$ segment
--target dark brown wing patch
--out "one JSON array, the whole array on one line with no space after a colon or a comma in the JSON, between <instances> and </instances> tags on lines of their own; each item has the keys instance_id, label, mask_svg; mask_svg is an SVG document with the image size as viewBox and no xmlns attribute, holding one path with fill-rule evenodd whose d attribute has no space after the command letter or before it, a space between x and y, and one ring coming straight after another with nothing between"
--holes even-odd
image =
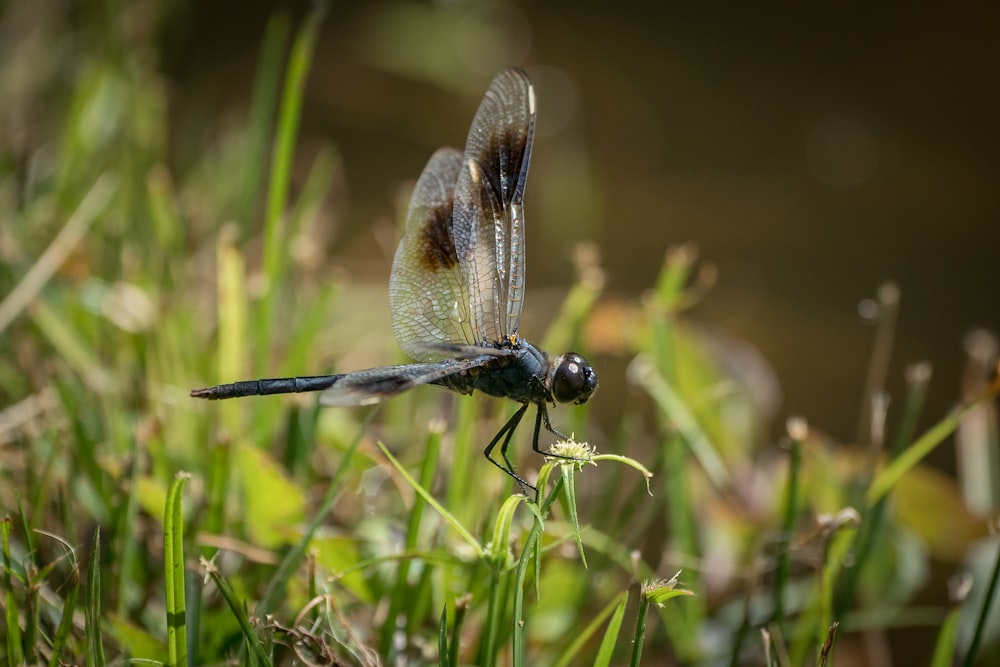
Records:
<instances>
[{"instance_id":1,"label":"dark brown wing patch","mask_svg":"<svg viewBox=\"0 0 1000 667\"><path fill-rule=\"evenodd\" d=\"M447 202L441 202L430 213L420 233L420 249L419 256L423 268L434 273L451 269L458 264L458 258L452 233L453 223L453 201L451 197Z\"/></svg>"},{"instance_id":2,"label":"dark brown wing patch","mask_svg":"<svg viewBox=\"0 0 1000 667\"><path fill-rule=\"evenodd\" d=\"M488 149L478 161L478 165L485 181L490 185L493 192L500 196L499 205L508 206L513 203L519 203L523 192L523 182L518 183L518 178L523 172L523 164L528 156L527 151L529 135L520 128L512 128L508 126L501 126L488 134Z\"/></svg>"}]
</instances>

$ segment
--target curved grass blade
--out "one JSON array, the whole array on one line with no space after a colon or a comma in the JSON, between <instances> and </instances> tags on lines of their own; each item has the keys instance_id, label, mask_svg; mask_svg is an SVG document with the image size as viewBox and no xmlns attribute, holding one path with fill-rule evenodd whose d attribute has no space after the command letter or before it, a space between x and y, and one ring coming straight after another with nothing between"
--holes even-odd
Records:
<instances>
[{"instance_id":1,"label":"curved grass blade","mask_svg":"<svg viewBox=\"0 0 1000 667\"><path fill-rule=\"evenodd\" d=\"M422 486L418 483L389 451L383 442L379 441L378 446L383 453L394 467L424 500L442 516L445 520L473 548L478 558L483 558L486 554L485 550L471 533Z\"/></svg>"},{"instance_id":2,"label":"curved grass blade","mask_svg":"<svg viewBox=\"0 0 1000 667\"><path fill-rule=\"evenodd\" d=\"M262 639L256 632L250 622L248 613L244 604L240 602L234 590L212 562L201 556L201 565L207 576L215 583L238 623L246 642L254 656L262 665L271 665L272 661L265 651Z\"/></svg>"},{"instance_id":3,"label":"curved grass blade","mask_svg":"<svg viewBox=\"0 0 1000 667\"><path fill-rule=\"evenodd\" d=\"M903 475L925 457L957 428L965 414L978 405L997 396L1000 392L1000 378L997 378L982 394L958 407L919 438L883 470L879 473L870 486L866 495L867 505L872 505L878 501L895 486Z\"/></svg>"},{"instance_id":4,"label":"curved grass blade","mask_svg":"<svg viewBox=\"0 0 1000 667\"><path fill-rule=\"evenodd\" d=\"M986 624L992 603L997 594L998 582L1000 582L1000 549L998 551L984 597L982 606L978 615L972 640L963 661L963 667L973 667L981 642L986 631Z\"/></svg>"},{"instance_id":5,"label":"curved grass blade","mask_svg":"<svg viewBox=\"0 0 1000 667\"><path fill-rule=\"evenodd\" d=\"M617 604L609 622L594 662L594 667L609 667L617 641L622 624L629 596L627 589L621 593L617 599L611 602Z\"/></svg>"},{"instance_id":6,"label":"curved grass blade","mask_svg":"<svg viewBox=\"0 0 1000 667\"><path fill-rule=\"evenodd\" d=\"M619 627L624 610L624 604L628 598L628 591L623 591L603 608L586 627L576 635L571 643L553 665L553 667L564 667L568 665L577 664L576 660L585 643L593 637L602 623L610 616L618 615L618 625ZM611 632L611 640L607 658L610 661L610 653L613 649L617 638L618 628L614 627L614 633L610 623L602 644L602 650L608 638L608 632Z\"/></svg>"}]
</instances>

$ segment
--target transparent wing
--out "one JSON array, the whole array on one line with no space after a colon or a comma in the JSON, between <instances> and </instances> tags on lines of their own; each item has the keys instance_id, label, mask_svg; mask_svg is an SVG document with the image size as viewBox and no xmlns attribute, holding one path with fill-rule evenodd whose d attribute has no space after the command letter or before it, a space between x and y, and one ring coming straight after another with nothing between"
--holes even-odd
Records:
<instances>
[{"instance_id":1,"label":"transparent wing","mask_svg":"<svg viewBox=\"0 0 1000 667\"><path fill-rule=\"evenodd\" d=\"M380 367L349 373L340 378L335 384L320 394L319 403L324 406L336 406L340 407L374 405L417 386L439 381L467 370L488 364L495 358L487 355L458 360L447 360L434 363L422 363ZM468 393L459 382L449 386L456 390Z\"/></svg>"},{"instance_id":2,"label":"transparent wing","mask_svg":"<svg viewBox=\"0 0 1000 667\"><path fill-rule=\"evenodd\" d=\"M522 202L530 158L535 121L535 100L532 86L525 71L516 68L504 71L494 78L475 116L468 135L463 162L455 187L453 217L453 237L471 310L473 343L496 342L517 333L522 306L525 280L524 257L524 224Z\"/></svg>"},{"instance_id":3,"label":"transparent wing","mask_svg":"<svg viewBox=\"0 0 1000 667\"><path fill-rule=\"evenodd\" d=\"M389 294L394 334L401 349L413 358L422 361L433 361L443 357L426 347L435 344L471 344L476 342L466 290L453 236L453 205L455 185L462 167L462 155L455 148L442 148L433 154L418 180L411 198L405 229L396 252L390 279Z\"/></svg>"}]
</instances>

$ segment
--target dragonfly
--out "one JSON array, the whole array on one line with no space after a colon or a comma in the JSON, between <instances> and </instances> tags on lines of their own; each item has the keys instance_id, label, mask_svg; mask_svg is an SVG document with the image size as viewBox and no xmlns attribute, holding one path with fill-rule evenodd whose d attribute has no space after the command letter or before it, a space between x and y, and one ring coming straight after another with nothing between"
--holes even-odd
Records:
<instances>
[{"instance_id":1,"label":"dragonfly","mask_svg":"<svg viewBox=\"0 0 1000 667\"><path fill-rule=\"evenodd\" d=\"M340 374L240 381L191 391L193 397L213 400L247 396L320 391L319 403L324 406L364 406L377 404L420 385L437 385L466 396L475 392L512 400L521 404L484 449L484 456L523 487L533 487L516 473L507 455L512 437L530 405L537 408L531 449L540 454L539 441L541 426L561 441L571 440L551 426L549 406L586 403L598 388L598 374L580 353L570 352L553 357L518 335L525 288L525 226L523 199L535 128L536 96L528 75L520 68L510 68L495 76L475 114L463 152L451 147L440 148L431 157L413 189L405 225L394 259L388 286L393 333L401 349L417 363L385 366ZM499 445L500 461L492 455Z\"/></svg>"}]
</instances>

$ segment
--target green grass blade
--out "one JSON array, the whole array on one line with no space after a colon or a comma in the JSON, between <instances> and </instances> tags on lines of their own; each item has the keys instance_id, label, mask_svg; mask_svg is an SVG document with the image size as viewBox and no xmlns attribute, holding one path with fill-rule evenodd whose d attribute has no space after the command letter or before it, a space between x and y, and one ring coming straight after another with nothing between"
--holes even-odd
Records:
<instances>
[{"instance_id":1,"label":"green grass blade","mask_svg":"<svg viewBox=\"0 0 1000 667\"><path fill-rule=\"evenodd\" d=\"M459 666L458 653L461 644L462 630L467 613L471 605L471 596L467 594L459 598L455 602L455 617L452 634L452 639L449 656L449 663L454 667Z\"/></svg>"},{"instance_id":2,"label":"green grass blade","mask_svg":"<svg viewBox=\"0 0 1000 667\"><path fill-rule=\"evenodd\" d=\"M586 557L581 534L575 492L575 475L576 463L562 461L560 466L564 483L563 487L565 492L564 496L566 508L582 563L585 569L588 569Z\"/></svg>"},{"instance_id":3,"label":"green grass blade","mask_svg":"<svg viewBox=\"0 0 1000 667\"><path fill-rule=\"evenodd\" d=\"M424 500L437 512L442 516L445 520L474 550L478 558L483 558L486 554L484 548L472 534L423 487L418 483L389 451L387 447L380 441L377 445L393 466Z\"/></svg>"},{"instance_id":4,"label":"green grass blade","mask_svg":"<svg viewBox=\"0 0 1000 667\"><path fill-rule=\"evenodd\" d=\"M48 663L49 667L55 667L68 661L61 660L62 652L70 637L73 623L73 615L76 608L76 602L79 592L79 568L74 558L73 569L73 578L69 586L65 588L59 624L52 638L51 656Z\"/></svg>"},{"instance_id":5,"label":"green grass blade","mask_svg":"<svg viewBox=\"0 0 1000 667\"><path fill-rule=\"evenodd\" d=\"M997 596L998 584L1000 580L1000 548L997 554L979 613L977 617L974 633L967 652L963 661L963 667L972 667L978 654L979 647L983 639L991 606Z\"/></svg>"},{"instance_id":6,"label":"green grass blade","mask_svg":"<svg viewBox=\"0 0 1000 667\"><path fill-rule=\"evenodd\" d=\"M652 398L665 418L680 435L715 487L720 490L727 490L731 484L731 476L723 460L707 435L702 429L695 416L666 379L651 365L635 360L633 377L646 391Z\"/></svg>"},{"instance_id":7,"label":"green grass blade","mask_svg":"<svg viewBox=\"0 0 1000 667\"><path fill-rule=\"evenodd\" d=\"M245 229L249 228L260 200L260 188L264 167L267 163L268 145L272 132L281 79L281 67L290 29L290 21L284 13L279 12L271 16L266 27L255 77L246 138L247 142L243 191L240 197L238 221Z\"/></svg>"},{"instance_id":8,"label":"green grass blade","mask_svg":"<svg viewBox=\"0 0 1000 667\"><path fill-rule=\"evenodd\" d=\"M503 571L511 560L510 547L510 538L513 521L515 517L517 507L526 500L525 496L519 495L514 495L508 497L502 504L497 514L491 539L486 551L486 559L496 571Z\"/></svg>"},{"instance_id":9,"label":"green grass blade","mask_svg":"<svg viewBox=\"0 0 1000 667\"><path fill-rule=\"evenodd\" d=\"M286 252L287 238L282 229L282 219L285 213L292 175L292 165L303 101L305 84L319 32L328 2L315 2L312 13L308 16L295 38L286 71L276 134L274 141L268 191L264 236L264 271L271 284L262 302L256 329L258 334L255 370L258 374L266 372L271 336L271 327L275 308L280 295Z\"/></svg>"},{"instance_id":10,"label":"green grass blade","mask_svg":"<svg viewBox=\"0 0 1000 667\"><path fill-rule=\"evenodd\" d=\"M101 624L101 550L100 527L94 531L93 545L90 556L86 592L85 626L86 654L86 667L103 667L106 662L104 652Z\"/></svg>"},{"instance_id":11,"label":"green grass blade","mask_svg":"<svg viewBox=\"0 0 1000 667\"><path fill-rule=\"evenodd\" d=\"M0 537L3 557L5 617L6 633L6 660L8 664L17 665L24 663L22 636L19 621L18 605L14 594L11 562L10 545L11 523L9 518L5 517L0 520Z\"/></svg>"},{"instance_id":12,"label":"green grass blade","mask_svg":"<svg viewBox=\"0 0 1000 667\"><path fill-rule=\"evenodd\" d=\"M631 667L639 667L645 636L649 605L649 601L647 595L641 595L640 598L638 611L633 639L633 647L629 665Z\"/></svg>"},{"instance_id":13,"label":"green grass blade","mask_svg":"<svg viewBox=\"0 0 1000 667\"><path fill-rule=\"evenodd\" d=\"M415 612L410 593L410 559L404 559L400 561L395 577L396 581L389 602L389 610L383 623L379 646L379 655L389 656L392 644L392 638L397 629L397 617L403 611ZM420 485L428 489L433 483L439 457L441 441L441 427L434 425L428 434L424 450L424 457L420 475ZM415 498L413 506L410 510L404 546L405 551L415 551L426 501L419 495Z\"/></svg>"},{"instance_id":14,"label":"green grass blade","mask_svg":"<svg viewBox=\"0 0 1000 667\"><path fill-rule=\"evenodd\" d=\"M575 661L586 643L594 636L599 628L610 615L617 614L619 626L624 609L624 604L627 600L629 594L625 590L610 602L589 622L585 628L575 634L573 640L553 664L553 667L565 667L572 664L580 664ZM612 634L611 649L612 651L617 635L617 627ZM609 637L606 632L605 641ZM607 630L611 631L611 624Z\"/></svg>"},{"instance_id":15,"label":"green grass blade","mask_svg":"<svg viewBox=\"0 0 1000 667\"><path fill-rule=\"evenodd\" d=\"M497 645L500 632L500 622L502 615L502 602L506 597L506 591L508 578L493 568L490 572L487 605L487 617L481 629L477 663L489 667L496 664L498 650ZM514 667L519 667L522 663L518 661L515 651Z\"/></svg>"},{"instance_id":16,"label":"green grass blade","mask_svg":"<svg viewBox=\"0 0 1000 667\"><path fill-rule=\"evenodd\" d=\"M929 667L952 667L954 660L958 627L961 616L961 606L954 606L948 613L940 627L932 658Z\"/></svg>"},{"instance_id":17,"label":"green grass blade","mask_svg":"<svg viewBox=\"0 0 1000 667\"><path fill-rule=\"evenodd\" d=\"M454 402L453 410L456 414L453 432L454 445L450 465L451 474L446 494L447 507L453 508L459 519L465 521L472 520L475 515L476 504L468 501L476 495L472 494L470 486L473 481L473 476L467 473L472 467L471 460L477 449L482 447L482 443L477 443L476 436L479 411L479 407L476 401L461 400Z\"/></svg>"},{"instance_id":18,"label":"green grass blade","mask_svg":"<svg viewBox=\"0 0 1000 667\"><path fill-rule=\"evenodd\" d=\"M139 438L132 436L129 440L130 450L128 456L131 463L128 468L130 476L124 500L116 521L116 534L121 537L118 557L120 561L117 586L117 594L118 602L116 612L120 618L126 618L128 613L128 602L131 597L128 593L132 585L135 565L141 542L134 533L138 511L136 496L138 492L140 472L143 467L137 463L141 459Z\"/></svg>"},{"instance_id":19,"label":"green grass blade","mask_svg":"<svg viewBox=\"0 0 1000 667\"><path fill-rule=\"evenodd\" d=\"M216 382L229 382L242 375L246 356L248 306L249 300L245 260L234 244L231 235L222 234L216 248L217 265L218 331L217 349L218 371ZM220 425L229 434L242 432L241 425L244 421L245 411L238 403L222 401L218 408Z\"/></svg>"},{"instance_id":20,"label":"green grass blade","mask_svg":"<svg viewBox=\"0 0 1000 667\"><path fill-rule=\"evenodd\" d=\"M447 605L444 605L441 612L438 637L438 663L439 667L451 667L450 652L448 647L447 628Z\"/></svg>"},{"instance_id":21,"label":"green grass blade","mask_svg":"<svg viewBox=\"0 0 1000 667\"><path fill-rule=\"evenodd\" d=\"M231 448L229 442L216 442L212 445L208 464L210 467L208 495L208 505L205 516L205 529L211 534L220 534L223 529L225 518L225 500L228 492ZM206 547L201 555L207 555Z\"/></svg>"},{"instance_id":22,"label":"green grass blade","mask_svg":"<svg viewBox=\"0 0 1000 667\"><path fill-rule=\"evenodd\" d=\"M529 560L536 562L536 587L537 581L538 552L536 547L541 537L544 519L559 496L564 484L564 478L559 476L553 484L551 490L535 513L533 524L523 544L520 556L515 567L513 584L514 588L513 623L513 664L518 667L528 664L526 656L526 628L524 604L524 590ZM550 462L543 465L538 481L539 489L545 488L547 477L555 464Z\"/></svg>"},{"instance_id":23,"label":"green grass blade","mask_svg":"<svg viewBox=\"0 0 1000 667\"><path fill-rule=\"evenodd\" d=\"M164 514L164 548L165 570L168 653L168 662L173 667L182 667L187 664L187 638L185 594L185 575L183 543L184 531L182 509L182 497L183 488L190 475L182 472L176 475L168 491Z\"/></svg>"},{"instance_id":24,"label":"green grass blade","mask_svg":"<svg viewBox=\"0 0 1000 667\"><path fill-rule=\"evenodd\" d=\"M16 492L16 497L19 522L25 544L26 556L24 563L26 586L24 605L25 609L25 629L22 643L30 664L37 664L38 660L36 642L39 635L40 593L40 586L35 583L42 576L38 571L37 554L34 547L28 519L24 509L20 493Z\"/></svg>"},{"instance_id":25,"label":"green grass blade","mask_svg":"<svg viewBox=\"0 0 1000 667\"><path fill-rule=\"evenodd\" d=\"M616 606L607 627L597 654L594 661L594 667L609 667L613 656L623 621L629 597L627 589L611 602Z\"/></svg>"},{"instance_id":26,"label":"green grass blade","mask_svg":"<svg viewBox=\"0 0 1000 667\"><path fill-rule=\"evenodd\" d=\"M345 452L338 468L327 486L327 491L322 503L300 539L285 555L271 579L257 607L259 613L263 615L272 612L276 607L288 583L305 554L310 541L331 510L340 487L339 482L341 477L349 467L352 458L368 426L379 410L373 408L366 416L359 426L356 436Z\"/></svg>"},{"instance_id":27,"label":"green grass blade","mask_svg":"<svg viewBox=\"0 0 1000 667\"><path fill-rule=\"evenodd\" d=\"M862 519L849 555L855 566L844 569L835 595L833 613L835 618L842 618L854 598L857 585L862 573L869 562L869 556L882 534L882 529L887 513L887 498L883 496L874 504L861 512ZM907 393L899 423L890 450L890 456L896 457L914 437L927 394L932 369L928 363L918 363L910 366L906 371ZM865 472L869 477L874 474L874 469Z\"/></svg>"},{"instance_id":28,"label":"green grass blade","mask_svg":"<svg viewBox=\"0 0 1000 667\"><path fill-rule=\"evenodd\" d=\"M790 440L788 447L788 471L783 503L782 520L779 540L774 592L774 621L785 635L784 616L785 591L789 579L792 537L794 533L799 505L799 487L801 468L801 450L802 442L808 435L807 427L803 419L790 419L787 427Z\"/></svg>"},{"instance_id":29,"label":"green grass blade","mask_svg":"<svg viewBox=\"0 0 1000 667\"><path fill-rule=\"evenodd\" d=\"M937 446L953 433L967 412L983 402L994 399L1000 392L1000 379L996 379L990 387L979 396L958 407L919 438L897 458L876 476L866 495L867 504L872 505L882 498L900 479L905 473L920 462Z\"/></svg>"},{"instance_id":30,"label":"green grass blade","mask_svg":"<svg viewBox=\"0 0 1000 667\"><path fill-rule=\"evenodd\" d=\"M216 585L238 623L246 643L254 657L261 665L270 665L272 661L265 650L263 642L251 623L245 605L240 600L230 584L221 574L212 562L202 556L201 563L206 574Z\"/></svg>"}]
</instances>

